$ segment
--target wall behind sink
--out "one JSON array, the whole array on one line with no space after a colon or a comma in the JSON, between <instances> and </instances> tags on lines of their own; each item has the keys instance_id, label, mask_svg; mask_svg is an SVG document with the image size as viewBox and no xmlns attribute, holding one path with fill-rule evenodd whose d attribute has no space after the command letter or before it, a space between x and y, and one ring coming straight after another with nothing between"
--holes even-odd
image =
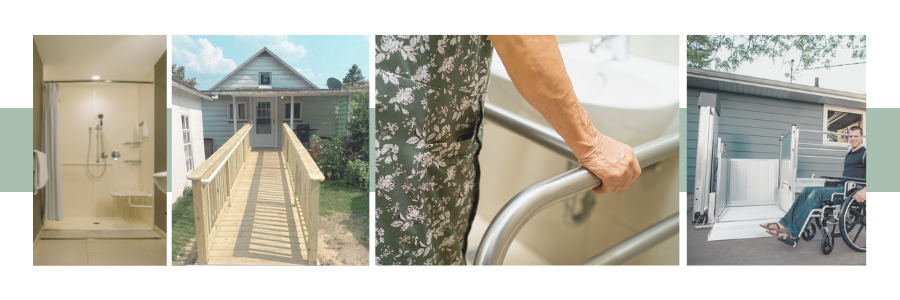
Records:
<instances>
[{"instance_id":1,"label":"wall behind sink","mask_svg":"<svg viewBox=\"0 0 900 300\"><path fill-rule=\"evenodd\" d=\"M628 46L630 55L635 55L674 65L678 65L680 60L678 56L679 50L679 35L633 35L628 37L629 41ZM564 36L556 36L559 43L579 42L580 41L589 42L594 39L598 35L572 35ZM610 47L606 44L604 47Z\"/></svg>"}]
</instances>

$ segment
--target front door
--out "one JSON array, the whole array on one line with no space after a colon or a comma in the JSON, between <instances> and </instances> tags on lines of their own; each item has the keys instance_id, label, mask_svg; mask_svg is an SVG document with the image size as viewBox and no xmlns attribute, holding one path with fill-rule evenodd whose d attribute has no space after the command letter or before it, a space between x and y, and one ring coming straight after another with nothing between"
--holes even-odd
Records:
<instances>
[{"instance_id":1,"label":"front door","mask_svg":"<svg viewBox=\"0 0 900 300\"><path fill-rule=\"evenodd\" d=\"M253 116L255 116L253 132L253 147L276 147L275 128L274 123L275 111L274 98L254 98L254 112Z\"/></svg>"}]
</instances>

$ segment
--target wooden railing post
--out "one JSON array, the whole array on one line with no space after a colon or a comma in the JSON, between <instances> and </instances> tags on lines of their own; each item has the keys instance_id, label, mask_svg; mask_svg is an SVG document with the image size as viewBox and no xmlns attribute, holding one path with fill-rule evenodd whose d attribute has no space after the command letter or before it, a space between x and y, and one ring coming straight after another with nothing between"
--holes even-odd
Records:
<instances>
[{"instance_id":1,"label":"wooden railing post","mask_svg":"<svg viewBox=\"0 0 900 300\"><path fill-rule=\"evenodd\" d=\"M207 231L207 221L206 210L204 206L204 197L203 186L200 180L192 180L193 200L194 208L196 237L195 242L198 252L198 264L208 264L208 248L206 242L208 240Z\"/></svg>"},{"instance_id":2,"label":"wooden railing post","mask_svg":"<svg viewBox=\"0 0 900 300\"><path fill-rule=\"evenodd\" d=\"M315 215L311 215L307 220L309 235L313 247L310 248L308 261L309 265L317 265L318 220L319 202L319 182L310 180L309 183L310 187L308 195L309 208L310 214L315 213Z\"/></svg>"}]
</instances>

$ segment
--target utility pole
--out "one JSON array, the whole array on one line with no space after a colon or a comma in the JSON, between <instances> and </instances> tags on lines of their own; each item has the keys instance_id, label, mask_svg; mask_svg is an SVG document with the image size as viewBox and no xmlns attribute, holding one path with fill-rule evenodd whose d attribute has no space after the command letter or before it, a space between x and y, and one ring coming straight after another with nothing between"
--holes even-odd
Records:
<instances>
[{"instance_id":1,"label":"utility pole","mask_svg":"<svg viewBox=\"0 0 900 300\"><path fill-rule=\"evenodd\" d=\"M794 59L791 59L791 66L790 81L792 84L793 76L793 65Z\"/></svg>"}]
</instances>

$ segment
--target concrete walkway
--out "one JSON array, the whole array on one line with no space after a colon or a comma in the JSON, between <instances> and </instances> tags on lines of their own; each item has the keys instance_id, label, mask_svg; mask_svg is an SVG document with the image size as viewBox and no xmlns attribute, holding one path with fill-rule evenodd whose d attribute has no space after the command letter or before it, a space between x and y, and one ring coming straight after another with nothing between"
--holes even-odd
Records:
<instances>
[{"instance_id":1,"label":"concrete walkway","mask_svg":"<svg viewBox=\"0 0 900 300\"><path fill-rule=\"evenodd\" d=\"M773 238L756 238L737 240L729 240L708 242L707 239L710 229L695 229L688 219L687 228L687 265L866 265L866 253L851 250L840 237L836 238L833 251L829 256L821 252L822 233L817 230L817 236L808 242L801 239L798 245L793 248ZM865 240L865 232L860 238ZM692 211L689 206L686 211Z\"/></svg>"}]
</instances>

